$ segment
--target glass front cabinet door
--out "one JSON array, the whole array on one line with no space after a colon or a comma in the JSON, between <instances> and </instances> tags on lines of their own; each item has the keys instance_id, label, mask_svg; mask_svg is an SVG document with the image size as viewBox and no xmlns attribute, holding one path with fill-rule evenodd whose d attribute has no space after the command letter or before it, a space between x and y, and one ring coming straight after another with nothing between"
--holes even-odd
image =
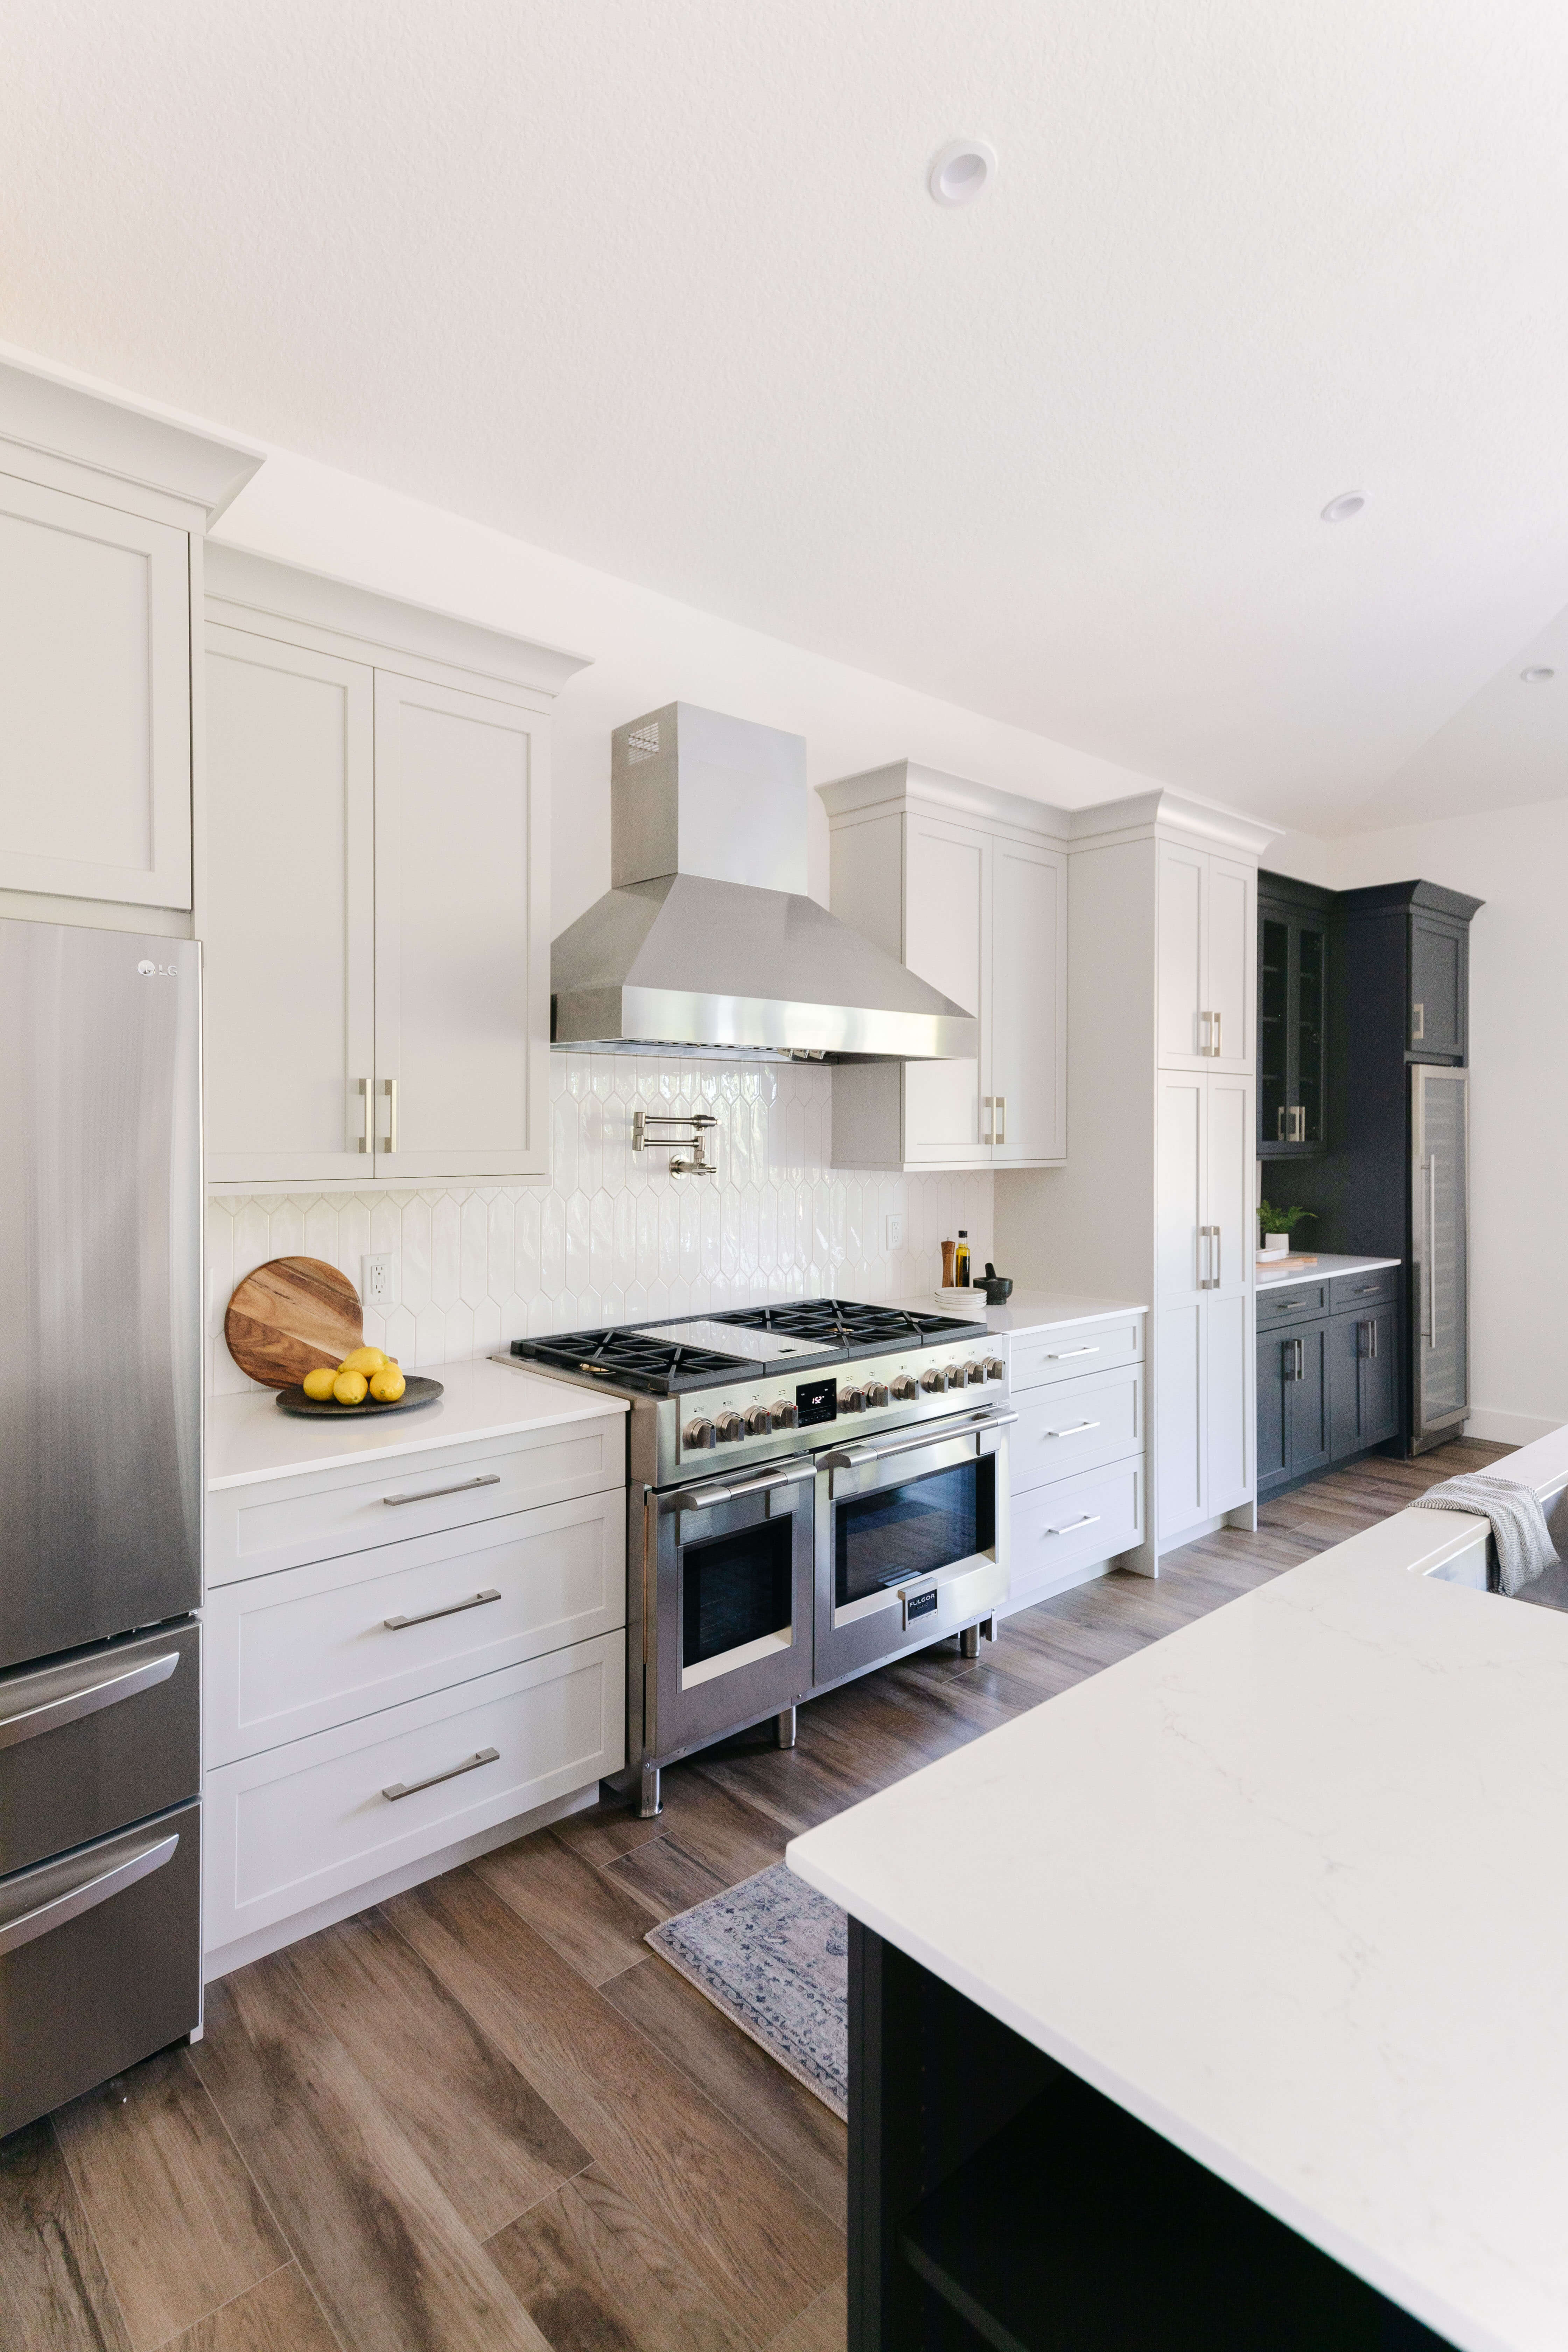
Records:
<instances>
[{"instance_id":1,"label":"glass front cabinet door","mask_svg":"<svg viewBox=\"0 0 1568 2352\"><path fill-rule=\"evenodd\" d=\"M1330 940L1328 913L1289 899L1269 899L1260 888L1258 916L1258 1152L1262 1158L1321 1157L1327 1149L1327 999Z\"/></svg>"}]
</instances>

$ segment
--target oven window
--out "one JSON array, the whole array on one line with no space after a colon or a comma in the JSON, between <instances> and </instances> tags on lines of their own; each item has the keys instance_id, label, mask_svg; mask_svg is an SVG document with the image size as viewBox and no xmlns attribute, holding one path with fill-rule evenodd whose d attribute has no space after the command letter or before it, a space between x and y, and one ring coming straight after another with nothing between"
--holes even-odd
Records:
<instances>
[{"instance_id":1,"label":"oven window","mask_svg":"<svg viewBox=\"0 0 1568 2352\"><path fill-rule=\"evenodd\" d=\"M795 1518L790 1515L769 1518L736 1533L681 1547L682 1664L687 1669L790 1627L792 1621L792 1562Z\"/></svg>"},{"instance_id":2,"label":"oven window","mask_svg":"<svg viewBox=\"0 0 1568 2352\"><path fill-rule=\"evenodd\" d=\"M835 1503L836 1606L842 1607L887 1587L919 1577L990 1549L994 1543L995 1455L989 1455L864 1496Z\"/></svg>"}]
</instances>

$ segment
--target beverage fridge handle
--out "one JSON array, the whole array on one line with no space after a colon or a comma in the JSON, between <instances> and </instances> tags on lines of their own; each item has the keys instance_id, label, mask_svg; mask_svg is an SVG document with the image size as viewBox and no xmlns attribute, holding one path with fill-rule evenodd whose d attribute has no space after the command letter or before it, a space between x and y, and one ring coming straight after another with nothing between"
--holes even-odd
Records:
<instances>
[{"instance_id":1,"label":"beverage fridge handle","mask_svg":"<svg viewBox=\"0 0 1568 2352\"><path fill-rule=\"evenodd\" d=\"M1427 1184L1427 1212L1426 1224L1426 1248L1428 1301L1428 1313L1426 1333L1428 1346L1433 1349L1436 1347L1436 1155L1433 1153L1426 1162Z\"/></svg>"}]
</instances>

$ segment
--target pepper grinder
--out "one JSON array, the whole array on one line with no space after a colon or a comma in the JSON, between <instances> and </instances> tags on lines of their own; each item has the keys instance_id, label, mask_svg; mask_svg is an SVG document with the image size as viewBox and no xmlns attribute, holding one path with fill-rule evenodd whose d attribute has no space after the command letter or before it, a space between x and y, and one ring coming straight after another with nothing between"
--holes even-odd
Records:
<instances>
[{"instance_id":1,"label":"pepper grinder","mask_svg":"<svg viewBox=\"0 0 1568 2352\"><path fill-rule=\"evenodd\" d=\"M942 1261L942 1287L949 1288L955 1286L954 1278L954 1265L955 1244L951 1240L944 1240L940 1244Z\"/></svg>"}]
</instances>

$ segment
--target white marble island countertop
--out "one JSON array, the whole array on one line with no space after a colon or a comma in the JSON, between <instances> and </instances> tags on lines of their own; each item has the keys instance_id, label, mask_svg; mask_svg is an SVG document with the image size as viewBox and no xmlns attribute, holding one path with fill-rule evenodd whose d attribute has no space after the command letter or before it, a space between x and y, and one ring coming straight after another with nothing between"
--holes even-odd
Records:
<instances>
[{"instance_id":1,"label":"white marble island countertop","mask_svg":"<svg viewBox=\"0 0 1568 2352\"><path fill-rule=\"evenodd\" d=\"M1281 1272L1270 1267L1268 1261L1260 1252L1257 1261L1256 1289L1272 1289L1292 1284L1332 1280L1401 1265L1401 1258L1315 1254L1313 1264Z\"/></svg>"},{"instance_id":2,"label":"white marble island countertop","mask_svg":"<svg viewBox=\"0 0 1568 2352\"><path fill-rule=\"evenodd\" d=\"M1483 1522L1409 1509L1072 1688L792 1843L786 1858L806 1881L1468 2352L1560 2352L1568 2342L1568 1616L1444 1581L1483 1539ZM1567 1520L1568 1429L1512 1455L1508 1465Z\"/></svg>"},{"instance_id":3,"label":"white marble island countertop","mask_svg":"<svg viewBox=\"0 0 1568 2352\"><path fill-rule=\"evenodd\" d=\"M442 1381L445 1393L435 1403L398 1413L331 1420L291 1416L279 1412L271 1391L208 1399L206 1438L207 1490L211 1491L378 1458L414 1454L437 1447L627 1412L626 1400L484 1359L438 1364L428 1375Z\"/></svg>"}]
</instances>

